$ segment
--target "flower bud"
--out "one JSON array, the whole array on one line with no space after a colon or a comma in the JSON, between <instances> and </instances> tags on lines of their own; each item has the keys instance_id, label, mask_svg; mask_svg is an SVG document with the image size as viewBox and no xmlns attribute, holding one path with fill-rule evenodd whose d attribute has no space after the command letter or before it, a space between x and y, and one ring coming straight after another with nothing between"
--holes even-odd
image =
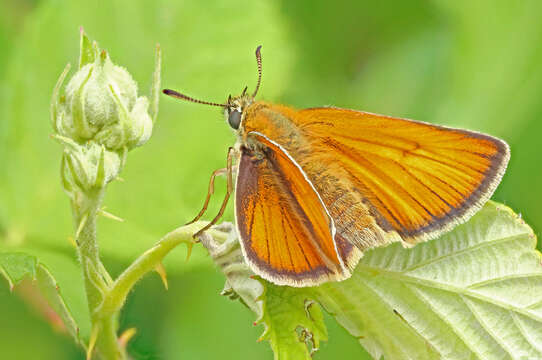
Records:
<instances>
[{"instance_id":1,"label":"flower bud","mask_svg":"<svg viewBox=\"0 0 542 360\"><path fill-rule=\"evenodd\" d=\"M122 155L117 152L106 150L105 146L92 141L82 145L76 143L72 140L68 138L57 135L52 137L65 147L61 167L61 176L64 189L68 194L72 194L75 188L84 192L94 189L100 189L113 180L118 176L123 165L124 159Z\"/></svg>"},{"instance_id":2,"label":"flower bud","mask_svg":"<svg viewBox=\"0 0 542 360\"><path fill-rule=\"evenodd\" d=\"M64 146L61 175L63 187L69 194L73 194L74 190L88 191L94 188L102 188L118 176L124 164L127 151L135 147L143 145L151 137L153 125L157 115L160 81L160 50L157 46L156 64L151 91L150 103L147 97L137 95L137 85L127 70L114 64L104 50L100 50L95 42L91 43L87 36L81 31L80 57L78 70L69 81L61 96L61 88L69 69L69 64L60 77L54 89L51 107L51 116L54 133L53 138Z\"/></svg>"},{"instance_id":3,"label":"flower bud","mask_svg":"<svg viewBox=\"0 0 542 360\"><path fill-rule=\"evenodd\" d=\"M126 69L114 64L105 50L100 50L95 42L91 44L85 34L81 31L81 52L78 70L69 81L66 87L64 96L59 96L61 85L65 75L61 76L53 95L52 115L53 127L58 135L69 138L79 143L94 141L110 150L132 149L145 143L152 133L153 123L156 114L149 115L149 100L145 97L138 97L136 83ZM157 53L157 64L153 87L153 95L159 87L159 53ZM152 101L157 102L159 97L153 96ZM152 109L156 109L158 104L153 104Z\"/></svg>"}]
</instances>

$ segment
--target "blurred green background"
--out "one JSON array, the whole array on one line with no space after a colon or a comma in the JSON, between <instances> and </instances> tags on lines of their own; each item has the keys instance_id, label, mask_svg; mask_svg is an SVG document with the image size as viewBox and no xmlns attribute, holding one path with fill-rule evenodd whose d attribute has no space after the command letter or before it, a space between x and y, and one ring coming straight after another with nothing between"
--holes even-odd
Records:
<instances>
[{"instance_id":1,"label":"blurred green background","mask_svg":"<svg viewBox=\"0 0 542 360\"><path fill-rule=\"evenodd\" d=\"M256 72L253 52L257 45L263 45L263 82L259 98L304 107L329 104L477 130L503 138L511 145L512 157L507 174L493 198L514 208L536 231L542 228L541 146L542 124L542 4L539 0L327 1L238 1L113 1L1 0L0 13L0 251L24 251L36 255L53 273L85 336L89 333L82 281L68 236L72 233L69 201L60 188L58 172L61 148L50 139L49 104L52 89L66 62L77 63L80 25L110 53L113 61L126 67L137 80L143 93L148 93L153 67L153 48L159 42L163 52L162 85L217 102L255 84ZM147 145L132 152L122 176L126 181L110 184L105 202L109 211L126 219L125 224L100 219L99 230L103 260L115 275L168 231L192 218L200 209L211 171L225 165L226 150L235 140L218 110L163 97L153 137ZM165 292L156 274L146 277L131 296L121 317L122 329L136 326L138 333L128 347L135 359L272 359L268 344L255 342L263 328L251 326L255 316L246 308L218 295L225 281L199 246L190 260L185 263L186 249L177 249L165 261L171 288ZM0 359L83 359L83 355L66 336L56 331L18 294L10 294L6 283L0 278ZM328 320L330 342L325 343L315 359L364 359L367 353L341 327ZM218 191L209 214L216 212L222 193Z\"/></svg>"}]
</instances>

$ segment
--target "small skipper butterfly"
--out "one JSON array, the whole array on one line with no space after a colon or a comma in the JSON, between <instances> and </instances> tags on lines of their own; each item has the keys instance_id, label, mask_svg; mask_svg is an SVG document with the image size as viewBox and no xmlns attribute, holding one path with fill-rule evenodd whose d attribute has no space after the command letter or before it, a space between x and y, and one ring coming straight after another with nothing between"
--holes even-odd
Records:
<instances>
[{"instance_id":1,"label":"small skipper butterfly","mask_svg":"<svg viewBox=\"0 0 542 360\"><path fill-rule=\"evenodd\" d=\"M222 107L229 125L237 135L237 144L229 149L226 168L215 171L210 180L209 191L202 210L194 221L202 216L213 192L215 175L227 175L227 192L219 213L203 231L217 222L223 213L229 198L235 188L235 216L242 252L248 264L255 273L276 284L300 287L318 285L324 282L347 279L366 250L398 241L406 247L435 238L470 218L490 198L504 173L509 159L509 147L504 141L488 135L416 121L333 107L320 107L298 110L285 106L255 100L261 81L261 54L259 46L256 51L258 78L256 89L251 95L244 90L240 96L230 98L222 104L198 100L172 90L164 90L164 94L193 102Z\"/></svg>"}]
</instances>

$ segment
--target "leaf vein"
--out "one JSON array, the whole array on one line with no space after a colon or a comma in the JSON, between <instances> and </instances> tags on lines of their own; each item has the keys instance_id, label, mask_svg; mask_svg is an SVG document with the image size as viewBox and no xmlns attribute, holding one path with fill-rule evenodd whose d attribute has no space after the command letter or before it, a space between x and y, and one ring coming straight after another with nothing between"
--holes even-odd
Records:
<instances>
[{"instance_id":1,"label":"leaf vein","mask_svg":"<svg viewBox=\"0 0 542 360\"><path fill-rule=\"evenodd\" d=\"M542 277L542 267L540 272L527 273L521 274L512 274L504 276L497 278L489 279L478 282L473 283L468 286L467 285L467 289L474 289L482 287L488 285L496 284L496 283L504 281L513 279L517 279L533 277Z\"/></svg>"},{"instance_id":2,"label":"leaf vein","mask_svg":"<svg viewBox=\"0 0 542 360\"><path fill-rule=\"evenodd\" d=\"M523 326L517 314L514 313L509 311L514 323L521 333L525 339L535 350L541 354L542 354L542 347L537 343L532 341L532 340L529 333Z\"/></svg>"},{"instance_id":3,"label":"leaf vein","mask_svg":"<svg viewBox=\"0 0 542 360\"><path fill-rule=\"evenodd\" d=\"M469 290L468 288L463 288L452 285L451 284L439 283L429 280L411 276L401 273L387 271L380 269L374 268L360 264L358 268L366 268L368 272L379 273L383 276L414 284L431 288L443 290L455 294L462 294L494 305L501 308L514 311L522 314L539 322L542 322L542 317L527 309L517 307L517 306L491 298L483 294Z\"/></svg>"},{"instance_id":4,"label":"leaf vein","mask_svg":"<svg viewBox=\"0 0 542 360\"><path fill-rule=\"evenodd\" d=\"M479 312L473 305L471 300L465 299L465 295L459 295L459 297L462 301L467 307L472 314L480 325L502 349L504 351L513 359L513 352L502 340L498 335L494 333L491 329L485 322L482 316Z\"/></svg>"},{"instance_id":5,"label":"leaf vein","mask_svg":"<svg viewBox=\"0 0 542 360\"><path fill-rule=\"evenodd\" d=\"M410 272L443 260L461 255L472 251L481 249L487 247L491 247L495 245L507 242L516 240L519 236L522 240L525 233L521 233L489 241L482 242L473 246L467 247L463 249L451 253L447 253L428 260L419 263L413 266L402 271L404 273Z\"/></svg>"}]
</instances>

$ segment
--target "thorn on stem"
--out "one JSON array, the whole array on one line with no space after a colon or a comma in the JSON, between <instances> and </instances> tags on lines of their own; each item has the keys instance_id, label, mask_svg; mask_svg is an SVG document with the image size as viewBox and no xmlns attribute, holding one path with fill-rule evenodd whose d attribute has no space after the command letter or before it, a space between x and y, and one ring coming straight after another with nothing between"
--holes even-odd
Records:
<instances>
[{"instance_id":1,"label":"thorn on stem","mask_svg":"<svg viewBox=\"0 0 542 360\"><path fill-rule=\"evenodd\" d=\"M75 238L71 236L68 236L68 240L71 245L75 248L79 247L78 246L77 242L73 239Z\"/></svg>"},{"instance_id":2,"label":"thorn on stem","mask_svg":"<svg viewBox=\"0 0 542 360\"><path fill-rule=\"evenodd\" d=\"M104 210L106 208L103 208L99 210L98 213L100 215L113 220L121 222L124 222L124 219L121 218Z\"/></svg>"},{"instance_id":3,"label":"thorn on stem","mask_svg":"<svg viewBox=\"0 0 542 360\"><path fill-rule=\"evenodd\" d=\"M168 289L168 285L167 274L164 265L161 263L160 263L155 267L155 271L158 273L162 280L164 286L167 291Z\"/></svg>"},{"instance_id":4,"label":"thorn on stem","mask_svg":"<svg viewBox=\"0 0 542 360\"><path fill-rule=\"evenodd\" d=\"M194 243L192 242L188 242L187 245L187 252L186 261L188 262L189 259L191 255Z\"/></svg>"},{"instance_id":5,"label":"thorn on stem","mask_svg":"<svg viewBox=\"0 0 542 360\"><path fill-rule=\"evenodd\" d=\"M135 328L129 328L122 333L118 339L119 346L123 347L121 348L126 348L127 343L132 339L137 332L137 329Z\"/></svg>"}]
</instances>

